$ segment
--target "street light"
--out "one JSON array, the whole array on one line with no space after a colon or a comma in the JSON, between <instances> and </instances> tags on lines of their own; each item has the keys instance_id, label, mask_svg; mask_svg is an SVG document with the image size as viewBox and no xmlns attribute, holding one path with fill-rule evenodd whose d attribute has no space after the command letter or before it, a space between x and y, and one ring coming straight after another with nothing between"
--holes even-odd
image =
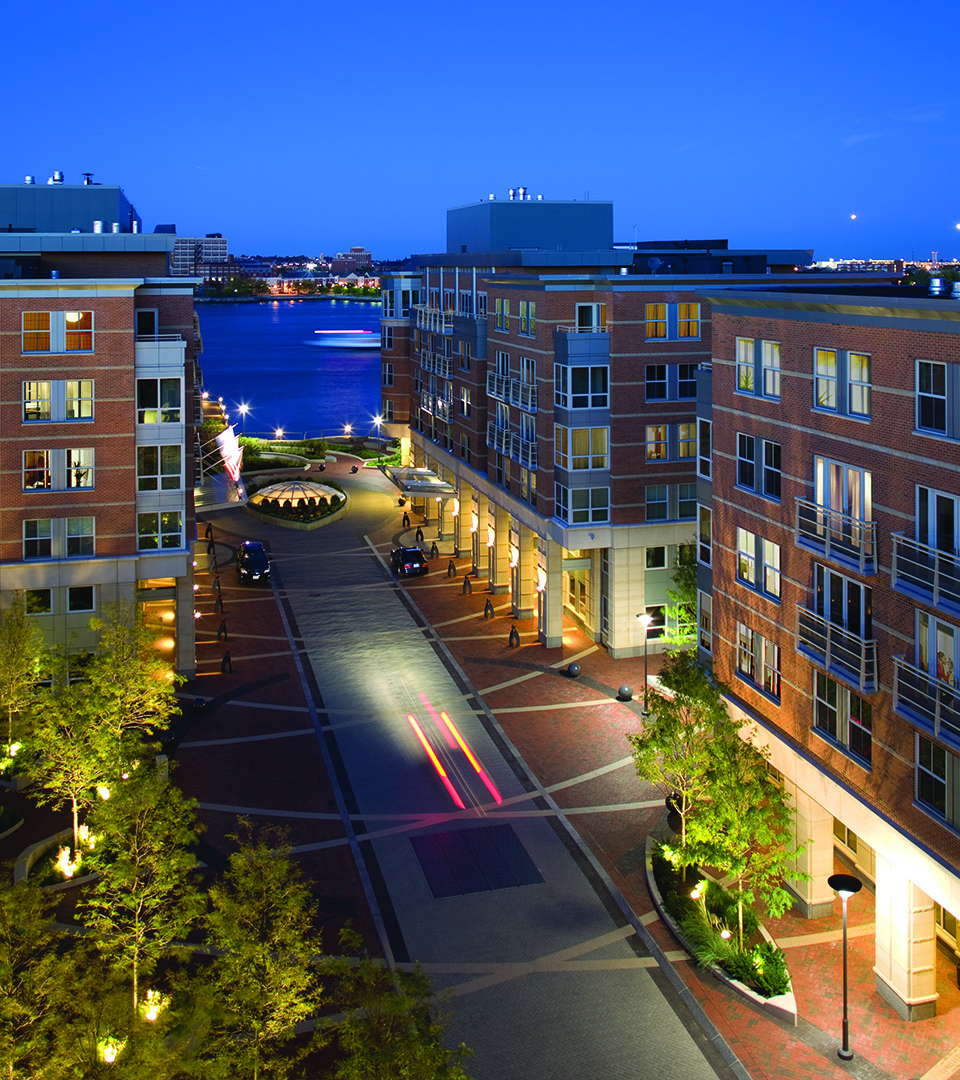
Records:
<instances>
[{"instance_id":1,"label":"street light","mask_svg":"<svg viewBox=\"0 0 960 1080\"><path fill-rule=\"evenodd\" d=\"M643 715L648 715L648 630L653 621L653 616L647 613L640 613L636 617L643 630L644 638L644 685L643 708Z\"/></svg>"},{"instance_id":2,"label":"street light","mask_svg":"<svg viewBox=\"0 0 960 1080\"><path fill-rule=\"evenodd\" d=\"M383 417L379 414L374 417L374 423L377 429L378 447L378 469L380 466L382 447L380 440L381 426L383 422Z\"/></svg>"},{"instance_id":3,"label":"street light","mask_svg":"<svg viewBox=\"0 0 960 1080\"><path fill-rule=\"evenodd\" d=\"M239 404L239 411L241 415L242 421L242 435L245 435L245 419L246 415L249 410L249 406L245 404Z\"/></svg>"},{"instance_id":4,"label":"street light","mask_svg":"<svg viewBox=\"0 0 960 1080\"><path fill-rule=\"evenodd\" d=\"M275 438L278 440L282 440L284 435L284 429L278 427L275 432Z\"/></svg>"},{"instance_id":5,"label":"street light","mask_svg":"<svg viewBox=\"0 0 960 1080\"><path fill-rule=\"evenodd\" d=\"M837 1053L839 1058L850 1061L854 1056L849 1044L848 996L847 900L862 889L862 883L857 877L847 874L833 874L828 879L828 886L839 894L842 900L843 936L843 981L842 1044Z\"/></svg>"},{"instance_id":6,"label":"street light","mask_svg":"<svg viewBox=\"0 0 960 1080\"><path fill-rule=\"evenodd\" d=\"M347 422L344 426L344 432L345 436L350 436L352 432L352 425Z\"/></svg>"}]
</instances>

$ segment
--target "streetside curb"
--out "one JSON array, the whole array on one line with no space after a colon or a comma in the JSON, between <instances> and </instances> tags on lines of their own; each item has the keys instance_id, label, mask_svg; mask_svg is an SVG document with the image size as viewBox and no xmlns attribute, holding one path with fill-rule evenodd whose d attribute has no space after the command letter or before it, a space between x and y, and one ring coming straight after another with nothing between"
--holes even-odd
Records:
<instances>
[{"instance_id":1,"label":"streetside curb","mask_svg":"<svg viewBox=\"0 0 960 1080\"><path fill-rule=\"evenodd\" d=\"M733 1052L724 1038L653 938L647 931L621 892L559 806L533 773L490 709L410 594L409 590L405 590L406 601L417 614L425 627L429 627L432 638L450 666L470 689L482 708L486 721L495 731L518 762L522 763L530 782L545 802L606 888L622 913L703 1031L707 1038L738 1080L752 1080L751 1076ZM387 568L375 544L369 536L363 538L377 559Z\"/></svg>"},{"instance_id":2,"label":"streetside curb","mask_svg":"<svg viewBox=\"0 0 960 1080\"><path fill-rule=\"evenodd\" d=\"M62 830L53 835L40 840L26 848L17 859L14 870L14 882L18 883L28 878L31 869L41 857L59 843L73 837L73 827ZM43 892L52 893L63 891L69 888L96 880L99 876L96 872L51 885L41 887Z\"/></svg>"}]
</instances>

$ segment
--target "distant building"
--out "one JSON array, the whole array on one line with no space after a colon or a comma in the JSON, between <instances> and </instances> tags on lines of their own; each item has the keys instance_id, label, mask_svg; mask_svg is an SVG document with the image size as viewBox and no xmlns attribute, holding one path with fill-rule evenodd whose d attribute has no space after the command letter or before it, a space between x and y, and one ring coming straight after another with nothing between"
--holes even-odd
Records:
<instances>
[{"instance_id":1,"label":"distant building","mask_svg":"<svg viewBox=\"0 0 960 1080\"><path fill-rule=\"evenodd\" d=\"M171 276L183 276L202 277L205 281L213 279L221 280L224 265L229 261L228 240L218 233L211 233L202 238L192 237L177 237L173 249L171 263Z\"/></svg>"},{"instance_id":2,"label":"distant building","mask_svg":"<svg viewBox=\"0 0 960 1080\"><path fill-rule=\"evenodd\" d=\"M348 253L337 253L331 262L330 268L333 275L341 277L359 270L368 270L372 265L372 254L368 252L361 246L353 246Z\"/></svg>"},{"instance_id":3,"label":"distant building","mask_svg":"<svg viewBox=\"0 0 960 1080\"><path fill-rule=\"evenodd\" d=\"M191 674L195 667L192 547L196 532L193 495L199 335L193 300L194 282L168 276L172 235L141 233L138 218L118 188L57 184L42 188L0 186L0 218L17 227L0 232L0 348L0 586L0 603L7 603L13 590L25 590L30 610L48 640L72 653L91 648L96 637L87 624L108 603L120 600L138 603L157 634L157 646L178 670ZM105 211L105 195L117 217L128 208L127 227L100 235L93 227ZM68 222L72 229L51 229Z\"/></svg>"}]
</instances>

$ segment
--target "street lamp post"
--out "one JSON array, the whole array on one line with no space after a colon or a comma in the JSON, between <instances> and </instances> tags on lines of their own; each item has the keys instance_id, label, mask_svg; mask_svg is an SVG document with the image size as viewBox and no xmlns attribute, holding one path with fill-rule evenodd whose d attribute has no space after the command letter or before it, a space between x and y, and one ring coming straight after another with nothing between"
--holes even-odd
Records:
<instances>
[{"instance_id":1,"label":"street lamp post","mask_svg":"<svg viewBox=\"0 0 960 1080\"><path fill-rule=\"evenodd\" d=\"M644 640L644 684L643 707L643 715L648 715L648 630L653 621L653 616L647 613L640 613L636 617L643 630Z\"/></svg>"},{"instance_id":2,"label":"street lamp post","mask_svg":"<svg viewBox=\"0 0 960 1080\"><path fill-rule=\"evenodd\" d=\"M380 468L382 450L382 446L380 441L381 431L381 426L383 422L383 416L378 414L374 418L374 423L377 429L378 449L378 468Z\"/></svg>"},{"instance_id":3,"label":"street lamp post","mask_svg":"<svg viewBox=\"0 0 960 1080\"><path fill-rule=\"evenodd\" d=\"M833 874L828 879L828 886L840 895L842 902L843 936L843 974L842 979L843 1001L842 1028L842 1044L837 1053L839 1058L850 1061L854 1056L849 1043L848 999L848 965L847 900L862 889L862 883L856 876L845 874Z\"/></svg>"},{"instance_id":4,"label":"street lamp post","mask_svg":"<svg viewBox=\"0 0 960 1080\"><path fill-rule=\"evenodd\" d=\"M242 421L242 432L241 434L245 436L245 421L246 415L249 410L249 406L246 404L239 404L239 411L241 415Z\"/></svg>"}]
</instances>

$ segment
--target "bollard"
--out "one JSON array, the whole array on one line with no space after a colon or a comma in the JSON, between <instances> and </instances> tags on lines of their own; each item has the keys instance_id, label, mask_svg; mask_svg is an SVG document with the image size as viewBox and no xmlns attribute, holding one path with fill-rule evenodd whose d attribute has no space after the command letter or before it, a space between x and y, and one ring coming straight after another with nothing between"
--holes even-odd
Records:
<instances>
[{"instance_id":1,"label":"bollard","mask_svg":"<svg viewBox=\"0 0 960 1080\"><path fill-rule=\"evenodd\" d=\"M221 664L221 673L232 673L232 661L230 651L226 649Z\"/></svg>"},{"instance_id":2,"label":"bollard","mask_svg":"<svg viewBox=\"0 0 960 1080\"><path fill-rule=\"evenodd\" d=\"M405 511L403 515L402 522L402 527L407 530L410 526L410 519L409 514Z\"/></svg>"},{"instance_id":3,"label":"bollard","mask_svg":"<svg viewBox=\"0 0 960 1080\"><path fill-rule=\"evenodd\" d=\"M430 553L430 559L437 559L439 556L439 550L435 541L431 546Z\"/></svg>"},{"instance_id":4,"label":"bollard","mask_svg":"<svg viewBox=\"0 0 960 1080\"><path fill-rule=\"evenodd\" d=\"M215 555L215 544L212 538L208 541L207 552L208 557Z\"/></svg>"},{"instance_id":5,"label":"bollard","mask_svg":"<svg viewBox=\"0 0 960 1080\"><path fill-rule=\"evenodd\" d=\"M211 540L213 537L213 530L211 522L207 522L204 535L206 540Z\"/></svg>"},{"instance_id":6,"label":"bollard","mask_svg":"<svg viewBox=\"0 0 960 1080\"><path fill-rule=\"evenodd\" d=\"M495 612L491 601L488 597L485 603L483 614L484 620L495 618Z\"/></svg>"},{"instance_id":7,"label":"bollard","mask_svg":"<svg viewBox=\"0 0 960 1080\"><path fill-rule=\"evenodd\" d=\"M631 700L633 695L633 688L626 684L619 687L617 696L620 701L626 702Z\"/></svg>"},{"instance_id":8,"label":"bollard","mask_svg":"<svg viewBox=\"0 0 960 1080\"><path fill-rule=\"evenodd\" d=\"M222 619L219 625L217 633L217 640L229 640L225 619Z\"/></svg>"},{"instance_id":9,"label":"bollard","mask_svg":"<svg viewBox=\"0 0 960 1080\"><path fill-rule=\"evenodd\" d=\"M214 579L211 589L211 593L218 593L221 591L220 578L218 574Z\"/></svg>"},{"instance_id":10,"label":"bollard","mask_svg":"<svg viewBox=\"0 0 960 1080\"><path fill-rule=\"evenodd\" d=\"M511 626L511 627L508 639L508 648L515 648L519 647L520 643L519 635L515 624Z\"/></svg>"},{"instance_id":11,"label":"bollard","mask_svg":"<svg viewBox=\"0 0 960 1080\"><path fill-rule=\"evenodd\" d=\"M450 578L455 577L457 572L456 567L455 561L451 559L448 564L447 573L447 577Z\"/></svg>"},{"instance_id":12,"label":"bollard","mask_svg":"<svg viewBox=\"0 0 960 1080\"><path fill-rule=\"evenodd\" d=\"M424 535L422 527L418 526L415 536L417 542L424 542Z\"/></svg>"},{"instance_id":13,"label":"bollard","mask_svg":"<svg viewBox=\"0 0 960 1080\"><path fill-rule=\"evenodd\" d=\"M566 670L568 677L575 679L579 677L582 671L581 666L579 663L574 662L569 664Z\"/></svg>"},{"instance_id":14,"label":"bollard","mask_svg":"<svg viewBox=\"0 0 960 1080\"><path fill-rule=\"evenodd\" d=\"M462 595L468 595L472 594L472 584L469 577L465 575L463 581L462 591Z\"/></svg>"},{"instance_id":15,"label":"bollard","mask_svg":"<svg viewBox=\"0 0 960 1080\"><path fill-rule=\"evenodd\" d=\"M218 593L217 597L214 603L214 608L215 610L219 608L219 612L223 615L223 600L222 593Z\"/></svg>"}]
</instances>

